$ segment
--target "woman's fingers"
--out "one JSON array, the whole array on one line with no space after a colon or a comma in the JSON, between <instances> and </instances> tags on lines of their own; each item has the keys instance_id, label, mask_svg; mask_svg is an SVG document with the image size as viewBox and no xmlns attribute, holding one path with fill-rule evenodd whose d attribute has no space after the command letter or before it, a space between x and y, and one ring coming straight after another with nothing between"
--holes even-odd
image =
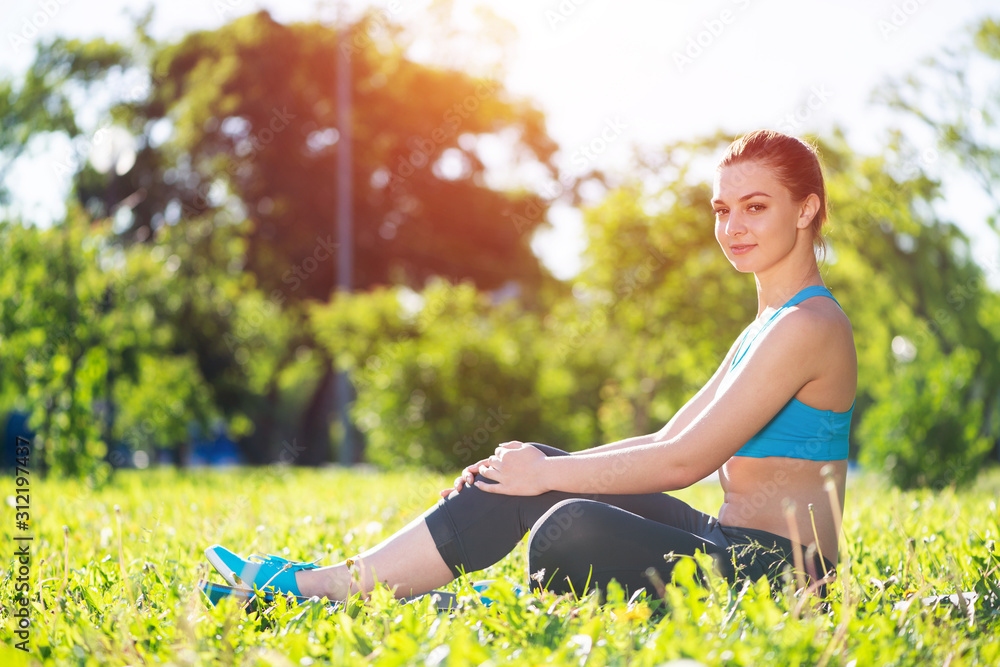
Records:
<instances>
[{"instance_id":1,"label":"woman's fingers","mask_svg":"<svg viewBox=\"0 0 1000 667\"><path fill-rule=\"evenodd\" d=\"M440 495L446 499L453 492L460 492L467 483L470 487L476 485L475 475L480 475L491 480L497 480L498 466L500 465L502 450L520 448L524 443L516 442L502 443L497 449L495 454L487 459L483 459L466 467L454 481L453 487L441 490Z\"/></svg>"},{"instance_id":2,"label":"woman's fingers","mask_svg":"<svg viewBox=\"0 0 1000 667\"><path fill-rule=\"evenodd\" d=\"M483 459L467 466L462 472L460 476L467 477L474 477L479 471L481 467L488 464L489 459Z\"/></svg>"},{"instance_id":3,"label":"woman's fingers","mask_svg":"<svg viewBox=\"0 0 1000 667\"><path fill-rule=\"evenodd\" d=\"M488 463L488 459L483 459L473 464L469 465L465 470L470 471L473 475L477 473L480 467Z\"/></svg>"},{"instance_id":4,"label":"woman's fingers","mask_svg":"<svg viewBox=\"0 0 1000 667\"><path fill-rule=\"evenodd\" d=\"M467 471L463 471L460 475L456 477L451 487L443 490L441 492L442 497L447 497L452 492L460 492L466 483L471 484L470 478L467 475Z\"/></svg>"},{"instance_id":5,"label":"woman's fingers","mask_svg":"<svg viewBox=\"0 0 1000 667\"><path fill-rule=\"evenodd\" d=\"M500 455L503 450L512 449L517 449L524 444L519 441L509 441L511 442L500 443L496 448L493 455Z\"/></svg>"},{"instance_id":6,"label":"woman's fingers","mask_svg":"<svg viewBox=\"0 0 1000 667\"><path fill-rule=\"evenodd\" d=\"M524 443L517 441L512 441L499 444L492 456L481 460L466 467L455 480L452 488L441 490L440 495L445 499L453 492L460 492L466 484L480 488L489 487L488 491L495 492L495 484L484 485L481 483L477 483L475 477L478 475L493 482L499 482L501 459L506 451L524 448Z\"/></svg>"},{"instance_id":7,"label":"woman's fingers","mask_svg":"<svg viewBox=\"0 0 1000 667\"><path fill-rule=\"evenodd\" d=\"M468 466L455 478L452 487L443 490L439 493L445 498L453 492L460 492L466 484L473 485L475 480L475 475L479 473L481 467L487 463L486 458Z\"/></svg>"}]
</instances>

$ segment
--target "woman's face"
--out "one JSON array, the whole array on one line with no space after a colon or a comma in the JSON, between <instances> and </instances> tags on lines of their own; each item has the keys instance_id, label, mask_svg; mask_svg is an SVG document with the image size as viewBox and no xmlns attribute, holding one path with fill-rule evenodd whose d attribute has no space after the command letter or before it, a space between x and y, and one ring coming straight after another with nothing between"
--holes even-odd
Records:
<instances>
[{"instance_id":1,"label":"woman's face","mask_svg":"<svg viewBox=\"0 0 1000 667\"><path fill-rule=\"evenodd\" d=\"M714 183L712 204L715 215L715 231L716 237L726 256L735 268L742 272L761 272L773 266L789 255L798 242L808 243L811 251L812 235L809 226L818 206L818 198L812 195L802 202L793 201L791 194L766 165L756 161L732 164L717 171Z\"/></svg>"}]
</instances>

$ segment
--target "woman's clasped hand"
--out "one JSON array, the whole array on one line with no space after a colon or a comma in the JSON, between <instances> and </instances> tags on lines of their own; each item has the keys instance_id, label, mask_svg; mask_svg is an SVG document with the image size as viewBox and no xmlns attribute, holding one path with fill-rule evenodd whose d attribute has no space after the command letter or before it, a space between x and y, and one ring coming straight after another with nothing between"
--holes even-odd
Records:
<instances>
[{"instance_id":1,"label":"woman's clasped hand","mask_svg":"<svg viewBox=\"0 0 1000 667\"><path fill-rule=\"evenodd\" d=\"M508 495L531 496L540 494L550 490L545 481L545 454L533 446L519 441L510 441L499 445L492 456L465 467L454 482L453 486L442 490L439 494L444 498L461 491L466 485L475 486L483 491ZM479 480L475 479L476 475L481 476Z\"/></svg>"}]
</instances>

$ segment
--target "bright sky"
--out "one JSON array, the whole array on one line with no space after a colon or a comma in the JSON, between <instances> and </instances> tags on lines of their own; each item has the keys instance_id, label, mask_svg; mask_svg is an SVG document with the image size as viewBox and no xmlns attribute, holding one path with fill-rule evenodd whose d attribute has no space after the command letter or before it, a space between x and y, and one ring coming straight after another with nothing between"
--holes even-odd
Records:
<instances>
[{"instance_id":1,"label":"bright sky","mask_svg":"<svg viewBox=\"0 0 1000 667\"><path fill-rule=\"evenodd\" d=\"M703 2L671 0L492 0L454 0L462 12L483 3L518 29L506 67L508 88L534 99L547 114L550 133L560 143L562 164L572 171L586 161L597 167L625 170L632 145L654 146L723 129L733 134L766 126L795 134L821 134L840 123L857 150L876 152L888 117L868 104L873 91L888 78L910 72L920 59L968 40L964 28L997 7L987 0L714 0ZM132 23L125 11L138 15L149 0L29 0L0 7L0 75L21 72L31 60L34 40L57 35L127 39ZM151 32L158 37L174 39L191 30L216 27L237 16L266 8L279 22L334 17L333 3L314 0L173 0L158 2ZM583 241L579 212L559 206L550 217L554 229L537 234L533 246L557 277L569 277L579 272ZM19 210L39 218L59 214L61 196L53 196L51 164L40 158L10 176ZM987 259L999 256L995 235L984 233L985 201L960 181L953 185L945 213L982 241L977 246ZM381 7L403 24L421 18L430 0L350 0L353 12L366 5ZM915 147L932 155L931 137L914 138Z\"/></svg>"}]
</instances>

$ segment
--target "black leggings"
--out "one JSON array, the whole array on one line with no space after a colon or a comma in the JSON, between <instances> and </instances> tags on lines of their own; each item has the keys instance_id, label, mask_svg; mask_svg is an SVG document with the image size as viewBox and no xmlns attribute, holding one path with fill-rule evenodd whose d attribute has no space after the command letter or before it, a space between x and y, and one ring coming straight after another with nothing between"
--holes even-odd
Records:
<instances>
[{"instance_id":1,"label":"black leggings","mask_svg":"<svg viewBox=\"0 0 1000 667\"><path fill-rule=\"evenodd\" d=\"M764 531L723 527L716 518L664 493L623 495L615 494L574 494L554 491L535 496L510 496L485 492L467 484L460 492L440 501L423 516L442 558L455 576L485 568L505 557L530 530L528 546L528 567L533 587L542 586L552 591L582 594L587 590L604 589L612 578L629 592L645 587L651 594L655 593L646 572L653 568L663 582L669 582L673 564L665 554L692 555L697 551L712 555L720 572L732 581L737 574L754 579L764 576L775 577L794 560L791 541ZM817 556L809 572L833 571L833 565ZM568 453L553 447L531 443L548 456L562 456ZM475 479L494 483L478 475Z\"/></svg>"}]
</instances>

